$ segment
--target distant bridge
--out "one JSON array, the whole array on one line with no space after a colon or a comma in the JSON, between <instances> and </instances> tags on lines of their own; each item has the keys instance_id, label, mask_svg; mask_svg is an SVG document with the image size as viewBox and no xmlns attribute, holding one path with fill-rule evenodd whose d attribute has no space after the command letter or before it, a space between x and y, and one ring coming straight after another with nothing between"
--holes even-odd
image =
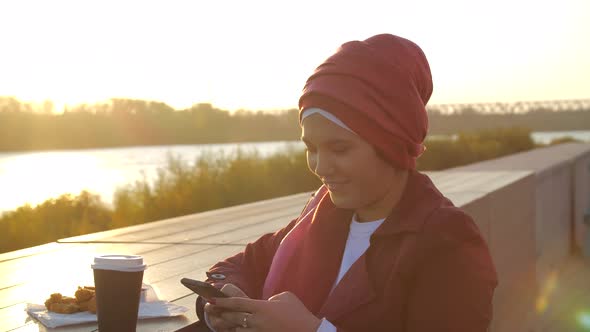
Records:
<instances>
[{"instance_id":1,"label":"distant bridge","mask_svg":"<svg viewBox=\"0 0 590 332\"><path fill-rule=\"evenodd\" d=\"M511 102L501 103L503 102L486 103L468 103L446 104L435 104L427 106L427 110L438 111L444 114L452 113L463 110L472 110L484 113L518 113L536 110L563 111L569 111L590 110L590 99L571 99L568 100L527 101Z\"/></svg>"}]
</instances>

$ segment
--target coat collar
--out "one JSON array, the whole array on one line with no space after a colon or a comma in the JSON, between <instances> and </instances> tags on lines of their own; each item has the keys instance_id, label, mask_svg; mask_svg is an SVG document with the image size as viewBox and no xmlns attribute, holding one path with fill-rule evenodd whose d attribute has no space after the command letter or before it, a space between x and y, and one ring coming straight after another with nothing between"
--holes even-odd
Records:
<instances>
[{"instance_id":1,"label":"coat collar","mask_svg":"<svg viewBox=\"0 0 590 332\"><path fill-rule=\"evenodd\" d=\"M414 170L410 170L407 183L402 196L398 204L386 219L384 223L377 229L373 236L377 237L397 234L404 232L419 232L422 228L429 215L437 208L441 206L446 199L438 190L427 176Z\"/></svg>"},{"instance_id":2,"label":"coat collar","mask_svg":"<svg viewBox=\"0 0 590 332\"><path fill-rule=\"evenodd\" d=\"M379 228L375 232L372 237L389 236L406 232L420 232L427 218L437 207L450 202L438 191L432 182L427 176L415 171L411 171L403 196L396 208ZM375 299L377 294L372 285L367 264L367 252L365 252L351 267L329 295L319 312L318 317L325 317L330 320L337 320L344 315Z\"/></svg>"}]
</instances>

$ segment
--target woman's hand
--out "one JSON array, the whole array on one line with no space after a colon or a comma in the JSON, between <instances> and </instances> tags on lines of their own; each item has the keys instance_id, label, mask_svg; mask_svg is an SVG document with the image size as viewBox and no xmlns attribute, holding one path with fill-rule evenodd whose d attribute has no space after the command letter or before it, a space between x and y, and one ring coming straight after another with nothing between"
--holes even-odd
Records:
<instances>
[{"instance_id":1,"label":"woman's hand","mask_svg":"<svg viewBox=\"0 0 590 332\"><path fill-rule=\"evenodd\" d=\"M235 324L222 318L223 309L216 306L210 302L206 303L204 309L207 314L208 322L213 329L217 332L235 331L233 329L241 325L239 324ZM248 298L248 297L241 289L236 286L232 284L225 284L221 289L222 292L231 297ZM243 315L244 313L240 313Z\"/></svg>"},{"instance_id":2,"label":"woman's hand","mask_svg":"<svg viewBox=\"0 0 590 332\"><path fill-rule=\"evenodd\" d=\"M294 294L289 292L284 292L271 297L268 301L234 297L230 298L217 298L213 307L217 310L224 309L220 315L222 320L236 327L234 331L280 331L315 332L322 321L314 316Z\"/></svg>"}]
</instances>

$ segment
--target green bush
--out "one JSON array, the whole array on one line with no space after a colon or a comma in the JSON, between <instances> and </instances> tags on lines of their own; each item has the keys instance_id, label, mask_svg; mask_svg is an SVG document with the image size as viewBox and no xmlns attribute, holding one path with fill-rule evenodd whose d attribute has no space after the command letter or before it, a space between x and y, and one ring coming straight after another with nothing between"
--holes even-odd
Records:
<instances>
[{"instance_id":1,"label":"green bush","mask_svg":"<svg viewBox=\"0 0 590 332\"><path fill-rule=\"evenodd\" d=\"M417 160L417 168L421 170L440 170L495 158L528 150L535 148L535 144L532 139L530 130L523 128L500 128L502 129L486 130L475 132L463 132L458 134L456 139L443 139L427 140L425 143L427 149L423 155Z\"/></svg>"},{"instance_id":2,"label":"green bush","mask_svg":"<svg viewBox=\"0 0 590 332\"><path fill-rule=\"evenodd\" d=\"M106 230L110 228L112 212L108 209L98 196L85 191L76 196L66 194L54 199L50 199L35 207L28 205L20 207L14 211L4 213L0 219L0 252L4 252L54 241L61 238L90 233Z\"/></svg>"}]
</instances>

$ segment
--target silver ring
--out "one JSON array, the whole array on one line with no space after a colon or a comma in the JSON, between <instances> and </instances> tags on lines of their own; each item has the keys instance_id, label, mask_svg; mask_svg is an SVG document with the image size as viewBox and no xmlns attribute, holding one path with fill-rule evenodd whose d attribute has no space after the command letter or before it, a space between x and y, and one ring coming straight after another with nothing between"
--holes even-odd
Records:
<instances>
[{"instance_id":1,"label":"silver ring","mask_svg":"<svg viewBox=\"0 0 590 332\"><path fill-rule=\"evenodd\" d=\"M248 321L249 314L246 314L243 319L242 321L242 325L240 325L244 328L248 328L248 324L247 319Z\"/></svg>"}]
</instances>

